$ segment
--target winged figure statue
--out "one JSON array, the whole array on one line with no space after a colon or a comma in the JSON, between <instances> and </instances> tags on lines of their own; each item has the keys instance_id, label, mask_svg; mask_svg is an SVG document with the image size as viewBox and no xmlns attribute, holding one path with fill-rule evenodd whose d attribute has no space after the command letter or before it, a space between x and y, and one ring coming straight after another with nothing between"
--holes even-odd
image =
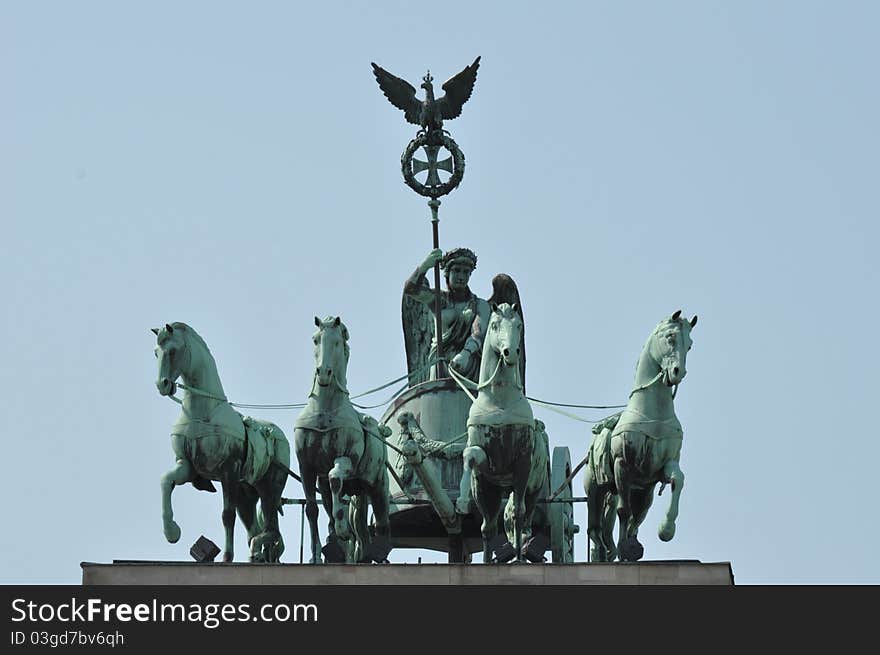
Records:
<instances>
[{"instance_id":1,"label":"winged figure statue","mask_svg":"<svg viewBox=\"0 0 880 655\"><path fill-rule=\"evenodd\" d=\"M384 94L393 105L403 111L408 122L419 125L428 133L443 130L443 121L456 118L461 114L462 106L471 97L481 57L477 57L473 63L441 85L445 95L438 99L434 98L433 79L429 71L423 78L421 88L425 90L425 100L416 99L416 89L406 81L390 73L376 64L372 62L373 71L379 85Z\"/></svg>"}]
</instances>

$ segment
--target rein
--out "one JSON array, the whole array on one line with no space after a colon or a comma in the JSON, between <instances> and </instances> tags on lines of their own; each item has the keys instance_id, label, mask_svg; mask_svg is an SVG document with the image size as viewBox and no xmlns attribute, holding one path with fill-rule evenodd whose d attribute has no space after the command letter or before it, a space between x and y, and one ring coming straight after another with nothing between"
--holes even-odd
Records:
<instances>
[{"instance_id":1,"label":"rein","mask_svg":"<svg viewBox=\"0 0 880 655\"><path fill-rule=\"evenodd\" d=\"M500 355L497 360L497 363L493 373L487 380L478 384L477 389L479 391L491 385L495 378L498 374L500 370L502 361Z\"/></svg>"},{"instance_id":2,"label":"rein","mask_svg":"<svg viewBox=\"0 0 880 655\"><path fill-rule=\"evenodd\" d=\"M348 396L349 392L339 381L338 376L334 375L332 377L332 381L337 389L345 395ZM317 381L318 373L316 372L313 376L313 381L311 389L309 394L309 398L316 397L315 388Z\"/></svg>"},{"instance_id":3,"label":"rein","mask_svg":"<svg viewBox=\"0 0 880 655\"><path fill-rule=\"evenodd\" d=\"M630 398L637 392L645 390L653 385L663 377L665 370L661 369L656 376L646 383L634 389L630 392L629 397ZM673 400L676 397L679 384L675 384L673 389L672 396Z\"/></svg>"},{"instance_id":4,"label":"rein","mask_svg":"<svg viewBox=\"0 0 880 655\"><path fill-rule=\"evenodd\" d=\"M221 402L226 402L234 407L244 409L300 409L305 407L307 403L267 404L262 404L231 402L227 398L216 396L196 387L177 381L176 386L197 395ZM407 373L382 385L349 397L353 399L363 397L385 389L396 383L428 371L436 363L433 361L411 373ZM393 396L381 404L370 406L362 406L352 403L362 409L371 409L386 405L403 392L406 387L396 391ZM170 399L177 403L182 404L181 400L174 395L168 395Z\"/></svg>"},{"instance_id":5,"label":"rein","mask_svg":"<svg viewBox=\"0 0 880 655\"><path fill-rule=\"evenodd\" d=\"M269 409L303 409L308 403L263 404L231 402L227 398L214 395L197 387L177 381L176 386L196 395L220 402L226 402L233 407L241 409ZM596 422L559 409L557 407L566 407L592 409L620 409L627 405L586 405L558 403L527 396L528 400L540 405L551 411L572 419L591 424ZM385 389L396 383L428 371L437 362L434 360L415 371L396 378L382 385L350 397L350 400L363 397ZM458 374L452 367L446 368L453 379L472 401L476 399L472 391L476 391L480 388L476 383ZM385 406L409 388L408 381L405 386L395 391L393 395L385 401L376 405L364 406L352 403L358 409L373 409ZM636 392L652 385L662 377L662 372L647 384L635 389L630 393L630 397ZM166 396L176 403L182 405L181 399L173 394ZM500 361L490 381L494 378L500 367ZM674 398L678 388L677 384L672 394Z\"/></svg>"},{"instance_id":6,"label":"rein","mask_svg":"<svg viewBox=\"0 0 880 655\"><path fill-rule=\"evenodd\" d=\"M447 371L449 372L453 379L465 393L469 397L472 402L475 402L476 398L470 391L469 387L475 390L478 389L477 385L471 381L461 376L451 367L447 367Z\"/></svg>"}]
</instances>

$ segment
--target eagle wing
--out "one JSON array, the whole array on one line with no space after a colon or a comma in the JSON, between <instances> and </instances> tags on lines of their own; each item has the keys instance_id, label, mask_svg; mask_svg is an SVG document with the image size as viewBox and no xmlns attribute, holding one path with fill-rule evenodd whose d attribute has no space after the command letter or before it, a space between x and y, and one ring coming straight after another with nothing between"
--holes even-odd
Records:
<instances>
[{"instance_id":1,"label":"eagle wing","mask_svg":"<svg viewBox=\"0 0 880 655\"><path fill-rule=\"evenodd\" d=\"M462 106L471 96L477 75L477 71L481 57L477 57L475 61L443 84L442 88L446 93L438 102L443 120L455 119L461 114Z\"/></svg>"},{"instance_id":2,"label":"eagle wing","mask_svg":"<svg viewBox=\"0 0 880 655\"><path fill-rule=\"evenodd\" d=\"M420 124L421 103L416 97L416 89L410 84L404 80L395 76L372 62L373 71L380 88L388 100L396 107L403 110L407 121L414 124Z\"/></svg>"}]
</instances>

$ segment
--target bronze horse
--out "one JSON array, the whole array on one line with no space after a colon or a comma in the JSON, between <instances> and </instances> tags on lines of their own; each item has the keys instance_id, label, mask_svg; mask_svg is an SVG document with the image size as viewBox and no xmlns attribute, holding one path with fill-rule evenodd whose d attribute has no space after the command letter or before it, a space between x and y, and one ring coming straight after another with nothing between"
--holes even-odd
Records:
<instances>
[{"instance_id":1,"label":"bronze horse","mask_svg":"<svg viewBox=\"0 0 880 655\"><path fill-rule=\"evenodd\" d=\"M193 328L184 323L176 322L152 330L157 337L158 378L156 384L160 394L174 397L181 378L184 392L181 404L181 415L172 428L172 446L176 459L176 465L161 477L164 534L170 543L178 542L182 530L174 520L171 498L174 487L191 482L196 489L215 492L212 480L220 481L223 494L222 522L225 529L224 562L233 561L233 538L236 510L248 534L251 561L278 562L284 548L277 517L281 509L281 497L289 473L290 451L286 437L277 425L241 416L226 399L214 359L204 341ZM260 500L260 513L256 509L256 499Z\"/></svg>"},{"instance_id":2,"label":"bronze horse","mask_svg":"<svg viewBox=\"0 0 880 655\"><path fill-rule=\"evenodd\" d=\"M316 332L313 337L315 361L312 386L307 405L295 423L294 442L306 500L305 512L309 522L312 548L311 563L320 563L322 552L317 522L319 512L316 497L316 487L320 492L323 505L330 518L328 540L324 553L330 561L384 561L390 549L389 518L389 489L386 448L382 432L375 420L358 413L351 404L347 388L346 373L349 357L348 330L338 317L329 317L322 321L315 316ZM372 506L376 527L376 540L371 539L367 524L368 501ZM350 541L352 524L356 539L353 555L338 543ZM347 495L351 498L348 513L342 499Z\"/></svg>"}]
</instances>

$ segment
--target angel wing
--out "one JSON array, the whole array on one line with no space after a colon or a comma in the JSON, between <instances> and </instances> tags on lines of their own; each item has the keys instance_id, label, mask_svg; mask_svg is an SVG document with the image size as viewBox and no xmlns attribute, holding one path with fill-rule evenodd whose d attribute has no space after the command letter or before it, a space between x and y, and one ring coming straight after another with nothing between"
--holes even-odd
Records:
<instances>
[{"instance_id":1,"label":"angel wing","mask_svg":"<svg viewBox=\"0 0 880 655\"><path fill-rule=\"evenodd\" d=\"M481 57L477 57L475 61L443 84L442 89L447 93L437 101L443 120L456 119L461 113L463 104L469 99L472 93L477 75L477 71Z\"/></svg>"},{"instance_id":2,"label":"angel wing","mask_svg":"<svg viewBox=\"0 0 880 655\"><path fill-rule=\"evenodd\" d=\"M409 383L411 387L428 380L430 376L430 370L423 370L429 361L431 345L434 331L434 322L433 315L425 304L414 300L404 293L403 295L401 312L408 371L410 375ZM420 375L412 376L412 372L419 372Z\"/></svg>"},{"instance_id":3,"label":"angel wing","mask_svg":"<svg viewBox=\"0 0 880 655\"><path fill-rule=\"evenodd\" d=\"M516 309L523 321L523 325L521 337L521 350L520 369L521 379L523 386L523 391L525 394L526 366L525 325L521 299L515 282L509 275L501 273L496 275L492 281L493 293L489 301L490 305L495 304L507 303L511 305L516 304Z\"/></svg>"},{"instance_id":4,"label":"angel wing","mask_svg":"<svg viewBox=\"0 0 880 655\"><path fill-rule=\"evenodd\" d=\"M421 103L416 97L416 89L410 84L404 80L395 76L376 64L372 62L373 71L380 88L388 100L396 107L403 110L407 121L414 124L420 124Z\"/></svg>"}]
</instances>

